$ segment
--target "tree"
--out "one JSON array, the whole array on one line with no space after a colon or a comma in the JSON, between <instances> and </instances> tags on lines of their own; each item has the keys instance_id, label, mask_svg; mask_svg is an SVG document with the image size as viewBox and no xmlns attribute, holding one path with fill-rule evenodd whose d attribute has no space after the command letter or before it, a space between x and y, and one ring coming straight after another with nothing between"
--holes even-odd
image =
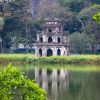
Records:
<instances>
[{"instance_id":1,"label":"tree","mask_svg":"<svg viewBox=\"0 0 100 100\"><path fill-rule=\"evenodd\" d=\"M69 31L70 34L76 32L80 32L81 30L82 24L81 23L76 16L77 15L74 15L68 18L67 19L64 23L64 31Z\"/></svg>"},{"instance_id":2,"label":"tree","mask_svg":"<svg viewBox=\"0 0 100 100\"><path fill-rule=\"evenodd\" d=\"M97 13L99 13L100 9L100 5L96 5L92 6L88 8L83 9L79 14L78 16L82 23L82 27L83 25L82 30L82 31L90 37L91 37L91 39L92 41L91 40L92 50L94 52L96 52L96 48L99 43L100 45L100 33L99 35L100 31L100 26L94 21L93 16Z\"/></svg>"},{"instance_id":3,"label":"tree","mask_svg":"<svg viewBox=\"0 0 100 100\"><path fill-rule=\"evenodd\" d=\"M41 89L37 83L33 80L28 79L25 75L24 77L24 74L16 69L16 68L11 65L10 65L1 72L0 73L0 99L3 100L13 100L15 96L16 97L17 97L18 100L44 100L45 98L45 96L46 92L42 89Z\"/></svg>"},{"instance_id":4,"label":"tree","mask_svg":"<svg viewBox=\"0 0 100 100\"><path fill-rule=\"evenodd\" d=\"M76 14L71 11L67 8L63 7L54 7L56 8L52 8L48 10L48 16L51 16L56 17L60 19L61 19L62 23L62 24L64 27L64 31L69 31L69 33L74 33L72 32L80 31L81 26L81 22L77 19Z\"/></svg>"},{"instance_id":5,"label":"tree","mask_svg":"<svg viewBox=\"0 0 100 100\"><path fill-rule=\"evenodd\" d=\"M91 5L92 5L92 4L91 0L58 0L58 1L60 5L60 6L67 7L72 11L78 13L83 9L83 8L88 7Z\"/></svg>"},{"instance_id":6,"label":"tree","mask_svg":"<svg viewBox=\"0 0 100 100\"><path fill-rule=\"evenodd\" d=\"M93 16L93 18L96 22L97 21L98 24L100 24L100 12L96 14Z\"/></svg>"},{"instance_id":7,"label":"tree","mask_svg":"<svg viewBox=\"0 0 100 100\"><path fill-rule=\"evenodd\" d=\"M89 52L90 39L86 34L76 33L74 33L70 35L70 40L71 52L74 53L81 53L79 54L86 53L88 50Z\"/></svg>"},{"instance_id":8,"label":"tree","mask_svg":"<svg viewBox=\"0 0 100 100\"><path fill-rule=\"evenodd\" d=\"M1 35L1 37L3 41L3 47L7 49L11 49L9 48L16 44L21 43L23 43L24 40L24 43L30 45L28 44L32 44L32 43L35 38L35 31L31 28L33 28L33 23L31 22L33 22L29 15L30 15L27 10L29 6L28 3L29 5L29 1L25 0L13 0L15 1L7 2L2 2L1 5L1 15L3 15L3 20L4 24L2 29L0 33ZM11 13L10 14L8 17L7 12ZM34 37L32 38L29 37ZM17 45L16 46L17 48Z\"/></svg>"},{"instance_id":9,"label":"tree","mask_svg":"<svg viewBox=\"0 0 100 100\"><path fill-rule=\"evenodd\" d=\"M96 4L94 5L89 7L85 7L84 10L83 8L81 12L79 12L78 17L79 18L85 22L90 21L92 19L93 15L99 12L100 10L100 5Z\"/></svg>"}]
</instances>

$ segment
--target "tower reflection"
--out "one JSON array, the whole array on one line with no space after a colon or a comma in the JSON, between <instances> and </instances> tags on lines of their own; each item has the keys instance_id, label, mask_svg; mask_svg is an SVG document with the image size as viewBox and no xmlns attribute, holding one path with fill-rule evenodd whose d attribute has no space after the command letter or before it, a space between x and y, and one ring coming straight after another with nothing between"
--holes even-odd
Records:
<instances>
[{"instance_id":1,"label":"tower reflection","mask_svg":"<svg viewBox=\"0 0 100 100\"><path fill-rule=\"evenodd\" d=\"M45 69L36 67L35 70L35 79L39 84L42 88L46 90L49 96L53 95L52 96L52 98L55 100L59 100L57 99L59 96L60 98L64 90L65 92L66 90L66 94L69 87L69 74L67 70L63 69L63 68L59 70L55 69L55 68L51 70L52 69Z\"/></svg>"}]
</instances>

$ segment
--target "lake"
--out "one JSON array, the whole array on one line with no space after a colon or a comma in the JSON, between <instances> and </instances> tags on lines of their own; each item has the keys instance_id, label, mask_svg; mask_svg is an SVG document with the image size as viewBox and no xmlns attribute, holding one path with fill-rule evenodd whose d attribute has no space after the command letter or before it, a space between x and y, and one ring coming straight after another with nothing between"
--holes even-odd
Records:
<instances>
[{"instance_id":1,"label":"lake","mask_svg":"<svg viewBox=\"0 0 100 100\"><path fill-rule=\"evenodd\" d=\"M85 66L71 65L16 65L17 68L22 71L26 73L24 74L29 77L31 79L35 79L41 87L47 91L47 100L100 100L100 66L92 65L88 66L84 65ZM2 67L6 65L2 65L1 65Z\"/></svg>"}]
</instances>

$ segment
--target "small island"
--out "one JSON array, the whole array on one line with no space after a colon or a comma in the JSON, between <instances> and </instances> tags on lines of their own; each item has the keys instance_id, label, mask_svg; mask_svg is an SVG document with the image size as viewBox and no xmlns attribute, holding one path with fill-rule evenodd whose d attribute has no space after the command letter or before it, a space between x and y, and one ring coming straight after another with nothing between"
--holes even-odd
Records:
<instances>
[{"instance_id":1,"label":"small island","mask_svg":"<svg viewBox=\"0 0 100 100\"><path fill-rule=\"evenodd\" d=\"M0 0L0 100L67 100L100 100L100 0Z\"/></svg>"}]
</instances>

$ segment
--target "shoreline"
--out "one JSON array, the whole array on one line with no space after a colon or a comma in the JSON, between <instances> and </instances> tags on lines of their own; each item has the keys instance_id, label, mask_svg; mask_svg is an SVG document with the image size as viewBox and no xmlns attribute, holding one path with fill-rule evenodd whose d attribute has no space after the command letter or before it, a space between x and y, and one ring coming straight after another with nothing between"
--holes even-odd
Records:
<instances>
[{"instance_id":1,"label":"shoreline","mask_svg":"<svg viewBox=\"0 0 100 100\"><path fill-rule=\"evenodd\" d=\"M0 54L0 63L15 63L30 64L34 63L39 64L37 63L43 64L41 63L46 64L95 64L100 65L100 55L77 55L63 56L59 56L45 57L37 57L31 54Z\"/></svg>"}]
</instances>

